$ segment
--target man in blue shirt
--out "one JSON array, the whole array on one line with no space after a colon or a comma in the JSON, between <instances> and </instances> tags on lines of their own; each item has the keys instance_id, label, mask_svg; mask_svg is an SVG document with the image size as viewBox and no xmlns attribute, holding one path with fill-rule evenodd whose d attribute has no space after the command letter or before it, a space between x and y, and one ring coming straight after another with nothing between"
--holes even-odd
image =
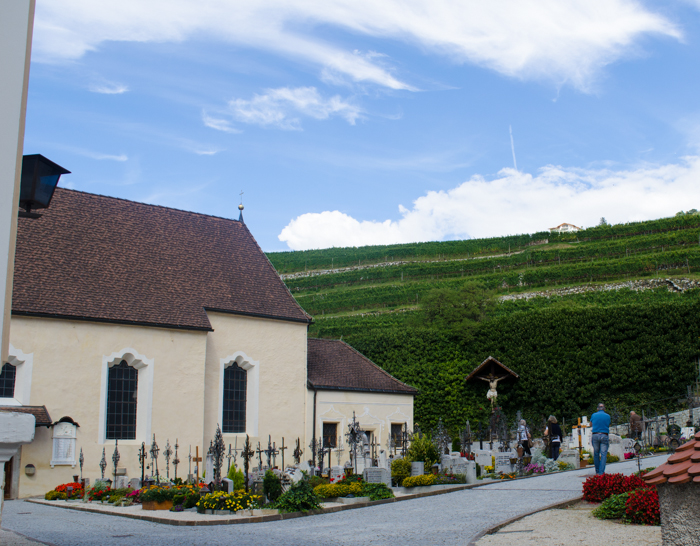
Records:
<instances>
[{"instance_id":1,"label":"man in blue shirt","mask_svg":"<svg viewBox=\"0 0 700 546\"><path fill-rule=\"evenodd\" d=\"M597 409L598 411L592 415L591 419L592 431L592 445L594 452L594 463L596 474L604 474L606 465L607 455L609 447L609 428L611 423L611 419L610 415L606 413L604 403L599 403Z\"/></svg>"}]
</instances>

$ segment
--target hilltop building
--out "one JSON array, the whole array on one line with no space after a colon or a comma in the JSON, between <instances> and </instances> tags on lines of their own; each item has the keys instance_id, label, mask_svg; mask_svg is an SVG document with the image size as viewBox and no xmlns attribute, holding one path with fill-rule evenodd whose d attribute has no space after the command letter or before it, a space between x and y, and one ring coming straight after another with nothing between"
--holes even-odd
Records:
<instances>
[{"instance_id":1,"label":"hilltop building","mask_svg":"<svg viewBox=\"0 0 700 546\"><path fill-rule=\"evenodd\" d=\"M51 205L39 219L19 218L12 307L10 357L0 376L0 410L33 413L37 418L36 436L7 466L7 495L12 498L42 494L80 473L79 454L84 454L83 476L95 480L101 473L99 465L105 449L108 477L112 478L111 456L117 440L121 457L118 466L130 477L141 477L137 453L143 442L149 448L154 434L160 447L179 445L180 478L188 474L188 454L204 453L220 424L226 443L241 447L246 436L266 447L269 434L278 447L285 440L287 463L298 437L306 461L311 458L308 446L314 437L335 445L355 413L360 424L384 447L393 428L413 425L414 388L399 382L342 341L308 339L307 331L312 319L296 302L240 217L238 221L58 188Z\"/></svg>"},{"instance_id":2,"label":"hilltop building","mask_svg":"<svg viewBox=\"0 0 700 546\"><path fill-rule=\"evenodd\" d=\"M576 226L572 224L567 223L563 223L553 228L549 228L549 231L553 233L559 233L576 232L581 230L582 228Z\"/></svg>"}]
</instances>

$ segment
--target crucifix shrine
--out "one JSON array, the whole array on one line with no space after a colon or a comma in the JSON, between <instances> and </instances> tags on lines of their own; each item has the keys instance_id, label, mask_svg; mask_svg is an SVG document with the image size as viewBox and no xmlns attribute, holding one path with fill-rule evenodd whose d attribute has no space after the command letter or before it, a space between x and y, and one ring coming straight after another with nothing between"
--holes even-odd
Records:
<instances>
[{"instance_id":1,"label":"crucifix shrine","mask_svg":"<svg viewBox=\"0 0 700 546\"><path fill-rule=\"evenodd\" d=\"M495 410L498 393L497 390L498 383L510 379L520 379L517 374L494 358L490 356L485 360L466 377L465 381L469 381L472 379L478 379L489 383L489 388L486 396L491 404L492 412Z\"/></svg>"},{"instance_id":2,"label":"crucifix shrine","mask_svg":"<svg viewBox=\"0 0 700 546\"><path fill-rule=\"evenodd\" d=\"M582 454L583 446L582 441L585 434L585 429L592 426L585 417L583 423L581 418L578 418L577 426L575 424L572 428L576 433L578 437L578 441L579 459Z\"/></svg>"}]
</instances>

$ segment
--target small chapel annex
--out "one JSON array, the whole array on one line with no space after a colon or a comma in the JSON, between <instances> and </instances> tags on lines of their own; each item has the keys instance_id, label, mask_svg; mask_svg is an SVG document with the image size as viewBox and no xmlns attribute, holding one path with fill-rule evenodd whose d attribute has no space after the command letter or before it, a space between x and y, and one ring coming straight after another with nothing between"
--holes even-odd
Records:
<instances>
[{"instance_id":1,"label":"small chapel annex","mask_svg":"<svg viewBox=\"0 0 700 546\"><path fill-rule=\"evenodd\" d=\"M6 467L6 495L10 498L40 495L79 474L79 453L84 455L83 476L93 480L101 475L99 464L105 449L108 465L105 477L112 477L111 455L118 440L121 471L134 478L141 475L137 453L143 442L149 447L155 433L159 446L179 444L179 477L187 476L189 451L204 453L220 424L226 444L242 445L247 433L254 445L285 441L287 463L297 439L304 450L303 460L311 459L309 444L314 437L336 446L339 436L341 444L354 412L360 424L384 450L392 431L413 423L415 389L394 378L342 341L307 338L312 318L298 305L242 220L227 219L59 188L40 219L19 218L10 335L10 357L0 372L0 411L32 412L37 418L36 436ZM349 457L346 448L340 464Z\"/></svg>"}]
</instances>

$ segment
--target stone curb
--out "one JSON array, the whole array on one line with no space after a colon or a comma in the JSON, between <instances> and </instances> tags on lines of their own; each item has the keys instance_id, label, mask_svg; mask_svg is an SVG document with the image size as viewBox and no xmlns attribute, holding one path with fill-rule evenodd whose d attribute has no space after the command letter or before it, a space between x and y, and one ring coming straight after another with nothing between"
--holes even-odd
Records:
<instances>
[{"instance_id":1,"label":"stone curb","mask_svg":"<svg viewBox=\"0 0 700 546\"><path fill-rule=\"evenodd\" d=\"M577 503L584 498L580 496L573 499L556 503L540 508L531 511L511 518L487 529L481 532L471 539L467 546L475 546L478 541L486 535L494 534L501 529L524 518L537 513L548 510L568 507Z\"/></svg>"},{"instance_id":2,"label":"stone curb","mask_svg":"<svg viewBox=\"0 0 700 546\"><path fill-rule=\"evenodd\" d=\"M135 514L124 514L108 511L104 511L86 506L62 504L37 498L24 499L26 502L65 509L82 511L111 516L122 517L176 526L198 526L229 525L278 521L308 516L324 514L374 506L396 502L450 493L487 485L495 482L491 481L485 483L461 485L455 485L448 489L420 493L387 499L325 508L303 512L296 512L264 516L234 517L223 520L199 521L180 521L156 516Z\"/></svg>"}]
</instances>

